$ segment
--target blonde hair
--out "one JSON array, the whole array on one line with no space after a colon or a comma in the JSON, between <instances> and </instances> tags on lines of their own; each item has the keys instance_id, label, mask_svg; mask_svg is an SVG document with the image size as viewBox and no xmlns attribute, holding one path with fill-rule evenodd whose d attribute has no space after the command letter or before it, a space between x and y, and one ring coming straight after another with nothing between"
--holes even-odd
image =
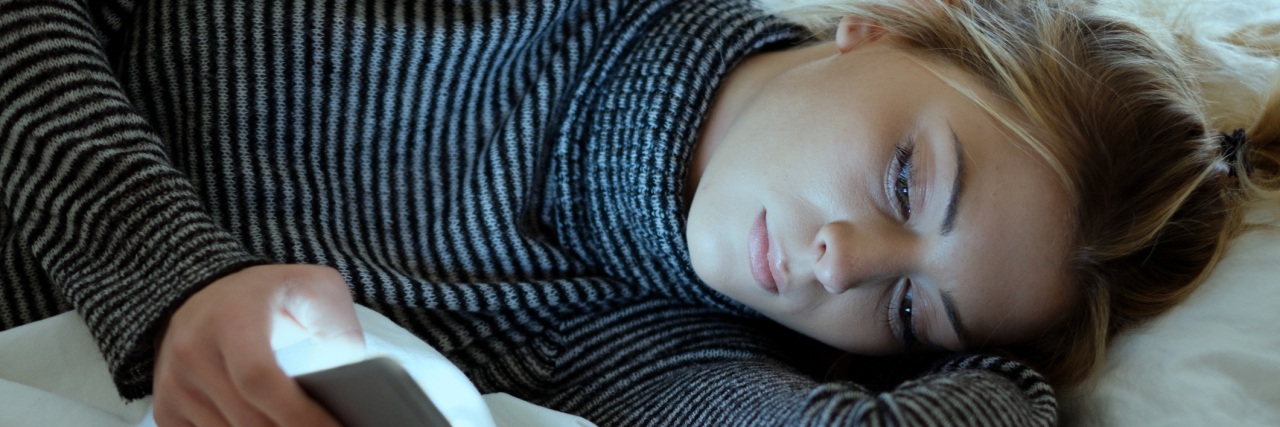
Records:
<instances>
[{"instance_id":1,"label":"blonde hair","mask_svg":"<svg viewBox=\"0 0 1280 427\"><path fill-rule=\"evenodd\" d=\"M1185 299L1207 276L1224 251L1228 241L1247 227L1243 214L1251 208L1280 205L1280 79L1276 78L1280 45L1280 23L1238 24L1233 32L1209 33L1197 27L1188 1L1132 0L1130 11L1086 0L958 0L949 5L935 0L762 0L763 7L809 29L818 37L829 38L845 15L872 21L891 34L896 45L928 63L949 63L974 75L1006 105L987 106L970 91L949 81L1017 134L1029 150L1046 160L1074 200L1072 244L1064 271L1080 296L1075 309L1032 344L1003 350L1036 368L1056 386L1074 385L1089 376L1104 357L1108 342L1119 332L1151 318ZM1228 162L1223 159L1220 134L1237 128L1247 129L1249 147ZM1003 112L1017 112L1018 121Z\"/></svg>"}]
</instances>

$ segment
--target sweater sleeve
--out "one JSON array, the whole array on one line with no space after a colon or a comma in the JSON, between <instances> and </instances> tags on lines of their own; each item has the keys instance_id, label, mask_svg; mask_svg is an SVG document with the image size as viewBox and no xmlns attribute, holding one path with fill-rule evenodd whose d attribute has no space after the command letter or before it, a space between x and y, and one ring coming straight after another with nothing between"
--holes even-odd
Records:
<instances>
[{"instance_id":1,"label":"sweater sleeve","mask_svg":"<svg viewBox=\"0 0 1280 427\"><path fill-rule=\"evenodd\" d=\"M108 61L107 46L132 2L123 1L108 5L68 0L0 0L0 204L10 221L9 238L23 241L49 282L83 316L102 349L120 394L129 400L149 395L154 356L153 337L162 321L191 294L220 277L266 260L251 255L207 214L191 183L169 162L162 143L143 118L134 111Z\"/></svg>"},{"instance_id":2,"label":"sweater sleeve","mask_svg":"<svg viewBox=\"0 0 1280 427\"><path fill-rule=\"evenodd\" d=\"M546 367L564 388L550 393L555 396L540 403L585 417L602 426L651 425L710 425L891 426L942 425L969 426L1053 426L1056 422L1056 401L1052 390L1039 374L1023 365L1001 357L959 354L947 357L926 374L879 394L851 381L819 382L789 366L761 336L761 330L730 317L663 304L646 304L618 311L556 341L575 357L561 357L555 367ZM556 345L534 345L545 349Z\"/></svg>"},{"instance_id":3,"label":"sweater sleeve","mask_svg":"<svg viewBox=\"0 0 1280 427\"><path fill-rule=\"evenodd\" d=\"M1002 358L968 355L953 361L951 367L902 384L892 391L875 393L851 382L817 383L783 365L766 361L726 361L685 366L635 384L631 392L599 408L604 413L590 415L599 417L601 425L693 425L884 426L1052 426L1056 424L1056 401L1051 390L1039 375L1020 364Z\"/></svg>"},{"instance_id":4,"label":"sweater sleeve","mask_svg":"<svg viewBox=\"0 0 1280 427\"><path fill-rule=\"evenodd\" d=\"M816 426L840 425L879 426L949 425L962 426L1056 426L1057 406L1053 391L1039 374L1022 364L997 356L957 355L933 372L915 380L906 382L892 391L878 394L869 393L852 383L825 383L812 388L804 400L802 412L793 419L795 425Z\"/></svg>"}]
</instances>

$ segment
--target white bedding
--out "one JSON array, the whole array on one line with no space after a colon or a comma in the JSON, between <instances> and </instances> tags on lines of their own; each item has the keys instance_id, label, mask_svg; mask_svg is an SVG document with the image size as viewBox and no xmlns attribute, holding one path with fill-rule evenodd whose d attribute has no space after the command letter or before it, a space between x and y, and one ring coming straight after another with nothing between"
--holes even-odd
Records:
<instances>
[{"instance_id":1,"label":"white bedding","mask_svg":"<svg viewBox=\"0 0 1280 427\"><path fill-rule=\"evenodd\" d=\"M117 394L107 370L107 366L82 319L72 311L64 314L0 333L0 427L104 426L109 427L155 426L149 415L150 398L126 404ZM537 406L503 393L481 395L459 370L430 346L383 316L364 307L357 305L357 313L364 331L369 352L388 355L399 360L416 380L455 427L559 426L593 426L584 419ZM287 374L299 374L308 363L309 342L305 341L276 351L277 359Z\"/></svg>"},{"instance_id":2,"label":"white bedding","mask_svg":"<svg viewBox=\"0 0 1280 427\"><path fill-rule=\"evenodd\" d=\"M1067 425L1104 426L1280 426L1280 229L1252 231L1237 239L1206 282L1183 303L1142 328L1120 335L1110 350L1095 387L1063 392L1063 415Z\"/></svg>"},{"instance_id":3,"label":"white bedding","mask_svg":"<svg viewBox=\"0 0 1280 427\"><path fill-rule=\"evenodd\" d=\"M1087 426L1280 426L1280 230L1256 230L1236 239L1207 281L1183 303L1139 329L1117 336L1094 386L1061 391L1064 424ZM1158 27L1171 27L1181 35L1170 40L1205 58L1195 66L1201 81L1208 115L1227 131L1252 125L1265 102L1264 95L1280 68L1280 0L1100 0L1125 14L1159 21ZM1280 226L1275 212L1255 211L1249 221Z\"/></svg>"}]
</instances>

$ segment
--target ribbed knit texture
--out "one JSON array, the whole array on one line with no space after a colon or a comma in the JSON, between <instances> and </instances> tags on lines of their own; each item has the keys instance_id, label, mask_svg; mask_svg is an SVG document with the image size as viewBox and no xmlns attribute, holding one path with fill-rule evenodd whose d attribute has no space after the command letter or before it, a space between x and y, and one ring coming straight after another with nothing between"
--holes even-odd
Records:
<instances>
[{"instance_id":1,"label":"ribbed knit texture","mask_svg":"<svg viewBox=\"0 0 1280 427\"><path fill-rule=\"evenodd\" d=\"M307 263L334 266L349 280L356 301L383 313L433 344L465 371L483 392L502 391L603 425L1052 425L1056 410L1052 392L1035 372L998 357L964 356L889 393L873 394L853 383L818 383L787 365L758 316L701 283L690 268L680 199L695 138L722 78L747 55L764 49L785 48L803 36L799 30L754 9L746 0L412 1L114 1L100 2L0 0L0 326L6 329L76 308L99 341L123 397L148 395L153 359L152 337L163 319L200 287L247 266L266 263Z\"/></svg>"}]
</instances>

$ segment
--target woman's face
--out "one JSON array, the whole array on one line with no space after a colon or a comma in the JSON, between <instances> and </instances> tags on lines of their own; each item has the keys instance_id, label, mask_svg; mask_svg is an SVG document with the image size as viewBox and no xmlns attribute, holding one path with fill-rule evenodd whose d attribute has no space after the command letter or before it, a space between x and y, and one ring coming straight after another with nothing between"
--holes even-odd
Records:
<instances>
[{"instance_id":1,"label":"woman's face","mask_svg":"<svg viewBox=\"0 0 1280 427\"><path fill-rule=\"evenodd\" d=\"M709 158L705 165L695 164L696 191L690 206L687 237L695 271L710 286L786 326L838 348L861 354L900 353L914 339L923 347L958 349L1027 342L1052 325L1069 307L1073 295L1063 276L1071 202L1044 162L1020 148L1010 131L961 93L881 38L842 52L838 43L828 43L830 54L787 70L769 81L739 109L718 140L700 142L698 157ZM970 88L994 104L992 94L960 70L933 64L930 68Z\"/></svg>"}]
</instances>

